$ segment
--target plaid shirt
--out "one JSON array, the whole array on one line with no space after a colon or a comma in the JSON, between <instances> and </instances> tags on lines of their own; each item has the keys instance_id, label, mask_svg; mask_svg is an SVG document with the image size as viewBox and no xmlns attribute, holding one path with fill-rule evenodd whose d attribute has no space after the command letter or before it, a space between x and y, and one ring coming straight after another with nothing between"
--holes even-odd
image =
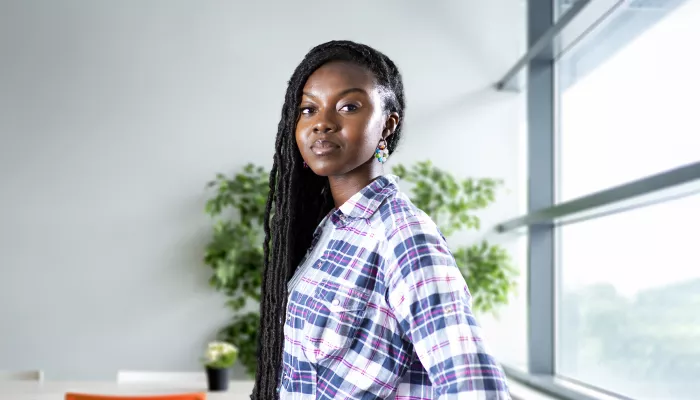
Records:
<instances>
[{"instance_id":1,"label":"plaid shirt","mask_svg":"<svg viewBox=\"0 0 700 400\"><path fill-rule=\"evenodd\" d=\"M470 296L467 286L443 237L432 220L399 191L396 177L389 175L378 178L329 215L320 223L311 246L321 246L320 258L313 257L317 252L308 252L289 297L284 331L285 341L279 393L281 399L391 399L395 400L470 399L509 400L510 396L503 371L486 349L479 327L470 309ZM324 226L333 231L322 241L318 240Z\"/></svg>"}]
</instances>

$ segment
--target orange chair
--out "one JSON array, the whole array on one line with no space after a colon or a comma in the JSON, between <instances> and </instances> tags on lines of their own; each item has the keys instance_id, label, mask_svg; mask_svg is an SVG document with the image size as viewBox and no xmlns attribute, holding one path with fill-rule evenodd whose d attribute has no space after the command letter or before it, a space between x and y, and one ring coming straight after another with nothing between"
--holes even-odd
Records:
<instances>
[{"instance_id":1,"label":"orange chair","mask_svg":"<svg viewBox=\"0 0 700 400\"><path fill-rule=\"evenodd\" d=\"M67 393L64 400L206 400L206 393L200 393L176 394L162 395L147 395L129 396L107 395L79 394L80 393Z\"/></svg>"}]
</instances>

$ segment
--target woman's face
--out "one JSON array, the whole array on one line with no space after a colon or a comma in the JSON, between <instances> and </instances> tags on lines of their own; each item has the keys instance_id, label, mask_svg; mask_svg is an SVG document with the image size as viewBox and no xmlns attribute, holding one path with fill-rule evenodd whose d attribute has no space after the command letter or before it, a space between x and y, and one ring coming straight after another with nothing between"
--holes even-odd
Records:
<instances>
[{"instance_id":1,"label":"woman's face","mask_svg":"<svg viewBox=\"0 0 700 400\"><path fill-rule=\"evenodd\" d=\"M300 105L300 113L296 129L296 142L303 158L315 174L323 176L333 176L344 175L373 160L373 155L381 139L392 133L398 122L398 114L387 115L383 112L381 92L375 83L373 74L364 68L352 63L337 61L325 64L314 72L308 79L303 89L303 94Z\"/></svg>"}]
</instances>

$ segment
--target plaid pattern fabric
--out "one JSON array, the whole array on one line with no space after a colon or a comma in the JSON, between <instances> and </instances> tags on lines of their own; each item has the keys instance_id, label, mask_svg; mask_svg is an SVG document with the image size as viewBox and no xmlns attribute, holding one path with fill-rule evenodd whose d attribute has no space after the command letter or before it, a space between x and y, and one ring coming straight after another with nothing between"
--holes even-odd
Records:
<instances>
[{"instance_id":1,"label":"plaid pattern fabric","mask_svg":"<svg viewBox=\"0 0 700 400\"><path fill-rule=\"evenodd\" d=\"M281 399L391 399L395 400L470 399L509 400L510 396L502 369L486 349L480 329L471 312L469 291L444 238L430 218L415 206L398 189L396 176L380 176L339 208L332 211L319 225L311 247L322 246L321 258L312 257L316 252L308 252L297 282L289 296L284 332L285 343L279 391ZM322 242L318 241L323 225L334 231Z\"/></svg>"}]
</instances>

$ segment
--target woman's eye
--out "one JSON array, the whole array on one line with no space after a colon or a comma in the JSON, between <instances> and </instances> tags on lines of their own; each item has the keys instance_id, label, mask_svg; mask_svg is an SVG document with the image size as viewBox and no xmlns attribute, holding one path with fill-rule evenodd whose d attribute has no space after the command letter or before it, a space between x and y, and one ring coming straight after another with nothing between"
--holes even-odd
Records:
<instances>
[{"instance_id":1,"label":"woman's eye","mask_svg":"<svg viewBox=\"0 0 700 400\"><path fill-rule=\"evenodd\" d=\"M357 105L353 104L347 104L340 109L343 111L348 111L350 112L355 111L360 108Z\"/></svg>"},{"instance_id":2,"label":"woman's eye","mask_svg":"<svg viewBox=\"0 0 700 400\"><path fill-rule=\"evenodd\" d=\"M313 113L313 108L311 107L301 107L300 111L302 115L303 114L309 114Z\"/></svg>"}]
</instances>

